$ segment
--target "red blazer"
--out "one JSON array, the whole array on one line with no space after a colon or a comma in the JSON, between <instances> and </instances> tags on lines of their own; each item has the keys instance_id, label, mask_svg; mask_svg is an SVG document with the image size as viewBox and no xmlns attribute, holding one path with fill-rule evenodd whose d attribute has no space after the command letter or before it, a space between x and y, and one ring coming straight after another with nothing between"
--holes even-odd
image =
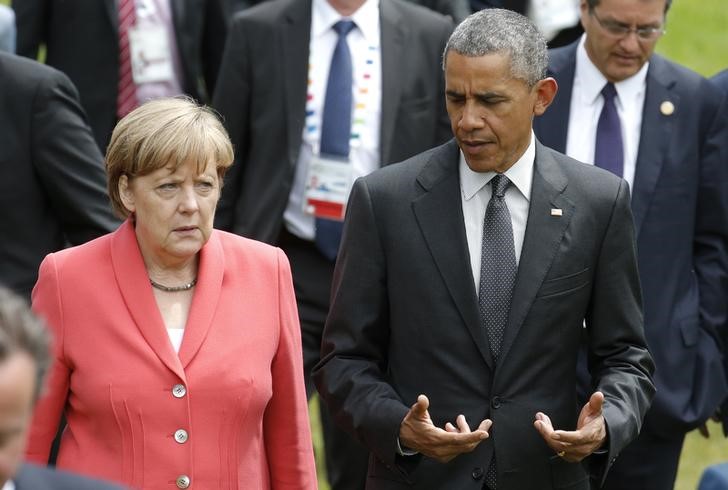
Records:
<instances>
[{"instance_id":1,"label":"red blazer","mask_svg":"<svg viewBox=\"0 0 728 490\"><path fill-rule=\"evenodd\" d=\"M289 264L280 249L215 230L201 251L197 283L179 355L173 350L153 295L131 223L127 221L117 231L88 243L47 256L41 265L39 278L33 292L33 308L47 320L54 334L54 357L46 392L37 406L27 450L28 460L45 463L63 409L69 422L61 440L58 467L119 482L133 487L153 489L175 488L178 477L188 476L191 489L316 489L316 480L303 377L300 332ZM179 429L187 432L187 438L180 437Z\"/></svg>"}]
</instances>

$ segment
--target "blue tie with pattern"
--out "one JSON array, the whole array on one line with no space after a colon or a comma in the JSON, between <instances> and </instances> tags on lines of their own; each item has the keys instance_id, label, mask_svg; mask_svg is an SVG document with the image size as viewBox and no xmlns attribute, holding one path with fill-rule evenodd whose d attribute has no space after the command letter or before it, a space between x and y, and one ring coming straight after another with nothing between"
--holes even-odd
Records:
<instances>
[{"instance_id":1,"label":"blue tie with pattern","mask_svg":"<svg viewBox=\"0 0 728 490\"><path fill-rule=\"evenodd\" d=\"M595 156L594 162L596 166L608 170L621 177L623 174L623 145L620 120L615 103L615 99L617 95L616 89L612 82L608 82L603 88L601 92L604 100L604 104L598 121L595 146Z\"/></svg>"},{"instance_id":2,"label":"blue tie with pattern","mask_svg":"<svg viewBox=\"0 0 728 490\"><path fill-rule=\"evenodd\" d=\"M493 359L497 364L501 351L502 340L509 314L512 294L516 279L517 267L511 217L505 199L505 192L511 181L504 175L498 174L491 179L492 194L487 206L484 219L481 252L481 263L478 300L481 320L485 328ZM497 478L496 457L494 453L486 473L485 486L491 490L497 490Z\"/></svg>"},{"instance_id":3,"label":"blue tie with pattern","mask_svg":"<svg viewBox=\"0 0 728 490\"><path fill-rule=\"evenodd\" d=\"M356 25L350 20L343 20L336 23L333 27L339 37L332 57L328 79L321 125L320 152L321 156L331 156L346 159L349 154L349 145L351 130L351 120L353 100L352 93L352 63L351 54L346 40L347 36ZM341 238L343 222L321 218L317 218L315 242L318 249L329 260L335 260Z\"/></svg>"}]
</instances>

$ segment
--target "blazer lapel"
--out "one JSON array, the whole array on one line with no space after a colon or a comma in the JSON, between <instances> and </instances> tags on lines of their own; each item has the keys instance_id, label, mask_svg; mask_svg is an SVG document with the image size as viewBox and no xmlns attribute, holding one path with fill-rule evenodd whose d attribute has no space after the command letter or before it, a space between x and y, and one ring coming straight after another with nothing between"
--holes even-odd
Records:
<instances>
[{"instance_id":1,"label":"blazer lapel","mask_svg":"<svg viewBox=\"0 0 728 490\"><path fill-rule=\"evenodd\" d=\"M454 139L437 151L418 177L418 182L426 191L413 202L413 210L427 245L450 293L475 343L489 367L493 368L494 364L480 319L472 273L469 261L469 254L462 210L458 165L459 151Z\"/></svg>"},{"instance_id":2,"label":"blazer lapel","mask_svg":"<svg viewBox=\"0 0 728 490\"><path fill-rule=\"evenodd\" d=\"M104 5L110 22L113 29L118 38L118 28L119 24L118 13L118 0L103 0Z\"/></svg>"},{"instance_id":3,"label":"blazer lapel","mask_svg":"<svg viewBox=\"0 0 728 490\"><path fill-rule=\"evenodd\" d=\"M219 240L218 232L214 232L200 252L200 258L198 272L198 281L190 309L183 339L179 352L179 356L182 366L186 368L200 348L211 328L221 293L224 273L224 255L222 246Z\"/></svg>"},{"instance_id":4,"label":"blazer lapel","mask_svg":"<svg viewBox=\"0 0 728 490\"><path fill-rule=\"evenodd\" d=\"M504 335L499 363L506 357L524 321L559 248L558 247L574 213L574 205L562 194L568 182L551 154L537 140L535 165L528 218L517 276L512 298L509 319ZM552 216L550 211L554 208L562 210L562 216Z\"/></svg>"},{"instance_id":5,"label":"blazer lapel","mask_svg":"<svg viewBox=\"0 0 728 490\"><path fill-rule=\"evenodd\" d=\"M177 42L178 48L187 45L183 39L188 31L185 27L185 20L187 13L187 9L186 0L170 0L170 7L172 15L172 22ZM180 53L180 58L182 58L183 64L186 64L185 55L184 53Z\"/></svg>"},{"instance_id":6,"label":"blazer lapel","mask_svg":"<svg viewBox=\"0 0 728 490\"><path fill-rule=\"evenodd\" d=\"M652 56L646 80L646 89L641 128L640 140L632 192L632 207L636 231L636 236L638 236L663 166L672 136L674 116L672 112L665 115L661 107L665 102L671 103L675 111L680 111L680 96L670 91L675 81L664 68L664 62L659 56Z\"/></svg>"},{"instance_id":7,"label":"blazer lapel","mask_svg":"<svg viewBox=\"0 0 728 490\"><path fill-rule=\"evenodd\" d=\"M128 219L114 234L111 244L111 252L112 264L119 289L129 312L139 330L149 346L167 367L183 380L186 378L179 358L172 348L167 332L153 294L146 269L137 242L133 226Z\"/></svg>"},{"instance_id":8,"label":"blazer lapel","mask_svg":"<svg viewBox=\"0 0 728 490\"><path fill-rule=\"evenodd\" d=\"M575 69L576 49L578 42L554 52L549 69L549 76L553 76L557 80L558 86L558 91L552 103L544 114L535 118L534 123L540 140L546 145L563 153L566 149L568 126Z\"/></svg>"},{"instance_id":9,"label":"blazer lapel","mask_svg":"<svg viewBox=\"0 0 728 490\"><path fill-rule=\"evenodd\" d=\"M399 66L399 60L406 55L403 51L404 40L406 35L407 24L406 20L401 18L401 12L394 7L393 2L381 1L380 6L380 30L381 44L380 48L382 85L380 137L380 164L390 161L391 150L395 121L400 104L402 85L399 80L400 71Z\"/></svg>"},{"instance_id":10,"label":"blazer lapel","mask_svg":"<svg viewBox=\"0 0 728 490\"><path fill-rule=\"evenodd\" d=\"M285 84L285 102L287 109L287 134L289 153L289 165L294 166L297 160L304 126L307 84L311 22L311 0L290 0L284 23L280 28L281 38L282 62Z\"/></svg>"}]
</instances>

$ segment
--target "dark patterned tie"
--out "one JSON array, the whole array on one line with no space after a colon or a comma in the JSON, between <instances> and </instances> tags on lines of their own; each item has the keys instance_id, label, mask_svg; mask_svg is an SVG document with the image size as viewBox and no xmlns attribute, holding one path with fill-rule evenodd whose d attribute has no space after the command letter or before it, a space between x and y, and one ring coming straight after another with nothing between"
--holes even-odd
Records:
<instances>
[{"instance_id":1,"label":"dark patterned tie","mask_svg":"<svg viewBox=\"0 0 728 490\"><path fill-rule=\"evenodd\" d=\"M352 62L351 55L346 38L355 25L352 20L343 20L336 23L333 27L339 37L333 54L328 78L321 125L320 148L321 155L347 158L349 154L351 127L351 119L353 99L352 92ZM341 237L343 225L340 221L317 218L315 242L320 252L327 258L333 261L336 257Z\"/></svg>"},{"instance_id":2,"label":"dark patterned tie","mask_svg":"<svg viewBox=\"0 0 728 490\"><path fill-rule=\"evenodd\" d=\"M505 192L510 183L506 175L498 174L491 181L492 195L486 209L483 227L480 276L478 301L481 318L486 331L491 353L495 362L499 359L504 331L508 320L512 294L516 278L517 268L511 218L505 199ZM497 473L495 452L486 473L485 486L492 490L497 488Z\"/></svg>"},{"instance_id":3,"label":"dark patterned tie","mask_svg":"<svg viewBox=\"0 0 728 490\"><path fill-rule=\"evenodd\" d=\"M623 145L620 119L616 107L615 100L617 93L614 85L609 81L603 88L601 92L604 100L604 104L598 122L595 147L595 165L610 171L615 174L621 177L623 173Z\"/></svg>"}]
</instances>

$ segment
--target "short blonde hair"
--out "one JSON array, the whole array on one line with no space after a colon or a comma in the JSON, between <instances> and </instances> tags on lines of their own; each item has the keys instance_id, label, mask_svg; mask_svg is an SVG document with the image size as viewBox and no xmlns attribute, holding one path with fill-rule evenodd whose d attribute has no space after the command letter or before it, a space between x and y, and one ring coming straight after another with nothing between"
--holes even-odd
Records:
<instances>
[{"instance_id":1,"label":"short blonde hair","mask_svg":"<svg viewBox=\"0 0 728 490\"><path fill-rule=\"evenodd\" d=\"M171 165L176 168L185 163L195 162L200 174L211 160L215 162L221 186L225 172L233 162L233 149L228 135L217 114L207 107L198 104L189 97L158 98L142 105L120 120L114 129L106 154L107 188L114 211L124 219L130 214L123 204L119 192L119 182L122 175L132 178L149 174L158 169Z\"/></svg>"}]
</instances>

